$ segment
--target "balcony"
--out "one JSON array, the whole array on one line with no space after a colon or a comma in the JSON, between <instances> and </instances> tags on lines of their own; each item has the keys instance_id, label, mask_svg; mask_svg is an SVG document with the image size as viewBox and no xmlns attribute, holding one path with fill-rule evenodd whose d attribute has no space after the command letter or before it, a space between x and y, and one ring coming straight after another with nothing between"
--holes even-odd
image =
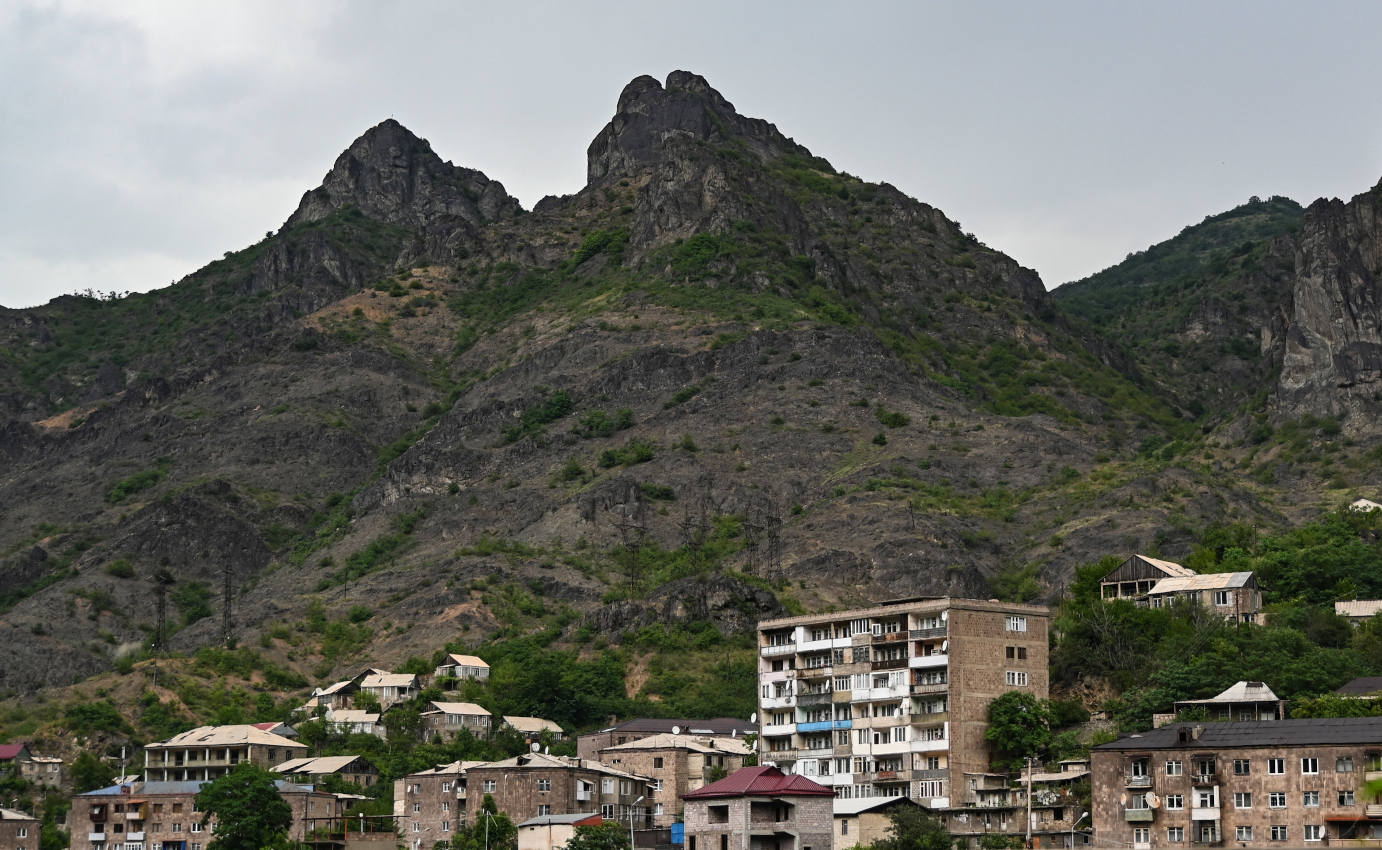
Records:
<instances>
[{"instance_id":1,"label":"balcony","mask_svg":"<svg viewBox=\"0 0 1382 850\"><path fill-rule=\"evenodd\" d=\"M1364 808L1365 817L1372 819L1382 819L1382 804L1367 804Z\"/></svg>"},{"instance_id":2,"label":"balcony","mask_svg":"<svg viewBox=\"0 0 1382 850\"><path fill-rule=\"evenodd\" d=\"M792 723L784 724L765 724L760 731L761 737L771 737L788 735L793 734L796 730L796 724Z\"/></svg>"},{"instance_id":3,"label":"balcony","mask_svg":"<svg viewBox=\"0 0 1382 850\"><path fill-rule=\"evenodd\" d=\"M1153 821L1153 810L1148 807L1143 809L1125 809L1125 821L1131 823L1149 823Z\"/></svg>"},{"instance_id":4,"label":"balcony","mask_svg":"<svg viewBox=\"0 0 1382 850\"><path fill-rule=\"evenodd\" d=\"M796 654L797 648L795 642L787 644L772 645L761 647L760 654L765 657L771 657Z\"/></svg>"},{"instance_id":5,"label":"balcony","mask_svg":"<svg viewBox=\"0 0 1382 850\"><path fill-rule=\"evenodd\" d=\"M873 643L886 643L906 641L909 637L908 631L900 631L898 632L889 632L873 636Z\"/></svg>"},{"instance_id":6,"label":"balcony","mask_svg":"<svg viewBox=\"0 0 1382 850\"><path fill-rule=\"evenodd\" d=\"M908 661L908 666L914 669L921 668L928 668L944 666L948 664L948 653L940 653L938 654L913 656Z\"/></svg>"},{"instance_id":7,"label":"balcony","mask_svg":"<svg viewBox=\"0 0 1382 850\"><path fill-rule=\"evenodd\" d=\"M920 780L943 780L949 778L949 771L945 769L919 769L913 771L913 778Z\"/></svg>"},{"instance_id":8,"label":"balcony","mask_svg":"<svg viewBox=\"0 0 1382 850\"><path fill-rule=\"evenodd\" d=\"M145 840L145 832L141 830L139 831L131 831L126 833L126 840L130 842L141 842Z\"/></svg>"},{"instance_id":9,"label":"balcony","mask_svg":"<svg viewBox=\"0 0 1382 850\"><path fill-rule=\"evenodd\" d=\"M862 781L867 782L892 782L901 781L902 777L900 771L892 770L882 770L871 773L865 773L862 777Z\"/></svg>"},{"instance_id":10,"label":"balcony","mask_svg":"<svg viewBox=\"0 0 1382 850\"><path fill-rule=\"evenodd\" d=\"M105 842L107 837L104 832L90 832L88 835L88 842Z\"/></svg>"},{"instance_id":11,"label":"balcony","mask_svg":"<svg viewBox=\"0 0 1382 850\"><path fill-rule=\"evenodd\" d=\"M915 695L940 694L948 692L948 683L944 682L936 683L914 684L910 686L910 694Z\"/></svg>"},{"instance_id":12,"label":"balcony","mask_svg":"<svg viewBox=\"0 0 1382 850\"><path fill-rule=\"evenodd\" d=\"M908 635L910 639L924 639L940 637L945 637L947 634L947 627L945 626L931 628L910 630Z\"/></svg>"},{"instance_id":13,"label":"balcony","mask_svg":"<svg viewBox=\"0 0 1382 850\"><path fill-rule=\"evenodd\" d=\"M1197 773L1192 776L1192 784L1198 786L1206 786L1215 785L1220 783L1220 778L1217 773Z\"/></svg>"},{"instance_id":14,"label":"balcony","mask_svg":"<svg viewBox=\"0 0 1382 850\"><path fill-rule=\"evenodd\" d=\"M833 691L821 691L799 694L799 703L804 706L808 705L827 704L833 702Z\"/></svg>"},{"instance_id":15,"label":"balcony","mask_svg":"<svg viewBox=\"0 0 1382 850\"><path fill-rule=\"evenodd\" d=\"M911 752L922 752L943 751L949 749L950 740L948 739L912 741L909 748ZM880 748L875 748L875 752L884 752Z\"/></svg>"},{"instance_id":16,"label":"balcony","mask_svg":"<svg viewBox=\"0 0 1382 850\"><path fill-rule=\"evenodd\" d=\"M915 726L933 726L946 723L949 719L949 712L934 712L932 713L915 713L911 716L910 723Z\"/></svg>"},{"instance_id":17,"label":"balcony","mask_svg":"<svg viewBox=\"0 0 1382 850\"><path fill-rule=\"evenodd\" d=\"M1126 781L1126 787L1133 788L1148 788L1152 787L1152 778L1148 775L1129 775Z\"/></svg>"},{"instance_id":18,"label":"balcony","mask_svg":"<svg viewBox=\"0 0 1382 850\"><path fill-rule=\"evenodd\" d=\"M1374 782L1382 779L1382 769L1376 768L1369 768L1363 772L1363 777L1365 782Z\"/></svg>"},{"instance_id":19,"label":"balcony","mask_svg":"<svg viewBox=\"0 0 1382 850\"><path fill-rule=\"evenodd\" d=\"M886 670L901 669L907 667L909 660L905 657L900 658L874 661L871 664L871 670Z\"/></svg>"},{"instance_id":20,"label":"balcony","mask_svg":"<svg viewBox=\"0 0 1382 850\"><path fill-rule=\"evenodd\" d=\"M851 719L836 719L834 720L818 721L802 723L797 724L797 730L802 733L829 731L846 729L850 729L854 726Z\"/></svg>"},{"instance_id":21,"label":"balcony","mask_svg":"<svg viewBox=\"0 0 1382 850\"><path fill-rule=\"evenodd\" d=\"M770 709L792 707L795 703L795 696L791 694L782 694L784 695L763 698L761 702L761 708L766 710Z\"/></svg>"}]
</instances>

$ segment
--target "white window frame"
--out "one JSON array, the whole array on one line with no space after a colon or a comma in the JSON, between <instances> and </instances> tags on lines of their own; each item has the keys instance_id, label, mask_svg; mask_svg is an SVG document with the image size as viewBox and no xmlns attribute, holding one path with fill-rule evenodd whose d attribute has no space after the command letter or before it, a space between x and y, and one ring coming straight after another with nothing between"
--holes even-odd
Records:
<instances>
[{"instance_id":1,"label":"white window frame","mask_svg":"<svg viewBox=\"0 0 1382 850\"><path fill-rule=\"evenodd\" d=\"M1302 757L1300 761L1301 763L1301 773L1304 775L1313 775L1319 773L1319 760L1315 757Z\"/></svg>"},{"instance_id":2,"label":"white window frame","mask_svg":"<svg viewBox=\"0 0 1382 850\"><path fill-rule=\"evenodd\" d=\"M1006 631L1013 632L1027 632L1027 617L1019 615L1009 615L1006 619Z\"/></svg>"},{"instance_id":3,"label":"white window frame","mask_svg":"<svg viewBox=\"0 0 1382 850\"><path fill-rule=\"evenodd\" d=\"M1006 681L1008 686L1024 687L1028 685L1028 673L1025 671L1014 671L1010 670L1006 672Z\"/></svg>"},{"instance_id":4,"label":"white window frame","mask_svg":"<svg viewBox=\"0 0 1382 850\"><path fill-rule=\"evenodd\" d=\"M1167 828L1167 839L1168 843L1184 843L1184 827L1180 826L1172 826Z\"/></svg>"},{"instance_id":5,"label":"white window frame","mask_svg":"<svg viewBox=\"0 0 1382 850\"><path fill-rule=\"evenodd\" d=\"M1282 809L1286 808L1286 792L1278 792L1268 792L1268 807L1272 809Z\"/></svg>"},{"instance_id":6,"label":"white window frame","mask_svg":"<svg viewBox=\"0 0 1382 850\"><path fill-rule=\"evenodd\" d=\"M1284 775L1285 772L1284 767L1285 758L1273 757L1267 759L1268 765L1268 775Z\"/></svg>"},{"instance_id":7,"label":"white window frame","mask_svg":"<svg viewBox=\"0 0 1382 850\"><path fill-rule=\"evenodd\" d=\"M1250 825L1239 825L1235 827L1235 840L1240 841L1253 841L1253 827Z\"/></svg>"},{"instance_id":8,"label":"white window frame","mask_svg":"<svg viewBox=\"0 0 1382 850\"><path fill-rule=\"evenodd\" d=\"M1165 806L1167 810L1175 811L1184 809L1184 797L1180 794L1169 794L1164 797L1165 802Z\"/></svg>"},{"instance_id":9,"label":"white window frame","mask_svg":"<svg viewBox=\"0 0 1382 850\"><path fill-rule=\"evenodd\" d=\"M1165 774L1168 776L1179 776L1183 775L1183 763L1179 760L1168 760L1165 764Z\"/></svg>"},{"instance_id":10,"label":"white window frame","mask_svg":"<svg viewBox=\"0 0 1382 850\"><path fill-rule=\"evenodd\" d=\"M1271 841L1279 841L1283 842L1288 840L1289 831L1287 825L1275 824L1270 826L1270 831L1269 836Z\"/></svg>"},{"instance_id":11,"label":"white window frame","mask_svg":"<svg viewBox=\"0 0 1382 850\"><path fill-rule=\"evenodd\" d=\"M1317 808L1320 806L1320 792L1317 790L1304 790L1302 793L1302 807Z\"/></svg>"},{"instance_id":12,"label":"white window frame","mask_svg":"<svg viewBox=\"0 0 1382 850\"><path fill-rule=\"evenodd\" d=\"M1233 797L1235 809L1252 809L1252 792L1234 792Z\"/></svg>"},{"instance_id":13,"label":"white window frame","mask_svg":"<svg viewBox=\"0 0 1382 850\"><path fill-rule=\"evenodd\" d=\"M1303 827L1304 841L1309 842L1321 842L1323 830L1321 825L1317 824L1305 824Z\"/></svg>"}]
</instances>

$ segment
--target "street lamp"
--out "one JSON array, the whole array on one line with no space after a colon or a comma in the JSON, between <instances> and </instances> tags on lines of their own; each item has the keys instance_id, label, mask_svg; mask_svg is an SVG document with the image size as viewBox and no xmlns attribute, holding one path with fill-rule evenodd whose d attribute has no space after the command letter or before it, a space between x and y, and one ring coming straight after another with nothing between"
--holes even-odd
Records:
<instances>
[{"instance_id":1,"label":"street lamp","mask_svg":"<svg viewBox=\"0 0 1382 850\"><path fill-rule=\"evenodd\" d=\"M1071 845L1072 850L1075 846L1075 841L1076 829L1081 821L1082 821L1091 814L1089 812L1085 812L1078 817L1072 824L1071 833Z\"/></svg>"},{"instance_id":2,"label":"street lamp","mask_svg":"<svg viewBox=\"0 0 1382 850\"><path fill-rule=\"evenodd\" d=\"M629 826L630 850L634 849L634 811L637 805L642 802L645 798L644 796L638 796L629 807Z\"/></svg>"},{"instance_id":3,"label":"street lamp","mask_svg":"<svg viewBox=\"0 0 1382 850\"><path fill-rule=\"evenodd\" d=\"M489 850L489 828L492 817L491 813L487 810L484 810L485 819L485 850Z\"/></svg>"}]
</instances>

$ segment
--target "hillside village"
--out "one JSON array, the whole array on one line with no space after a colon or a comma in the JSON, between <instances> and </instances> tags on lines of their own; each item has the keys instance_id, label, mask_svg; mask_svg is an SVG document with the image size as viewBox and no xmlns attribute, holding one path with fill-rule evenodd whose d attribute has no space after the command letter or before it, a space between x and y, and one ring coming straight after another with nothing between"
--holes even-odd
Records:
<instances>
[{"instance_id":1,"label":"hillside village","mask_svg":"<svg viewBox=\"0 0 1382 850\"><path fill-rule=\"evenodd\" d=\"M1211 698L1177 700L1152 716L1151 729L1119 736L1103 711L1078 719L1075 749L1064 754L1020 739L1057 726L1050 713L1052 610L1045 605L923 596L854 609L768 619L757 624L757 712L750 718L627 718L598 729L573 730L541 717L494 715L464 695L490 678L490 665L478 655L447 652L429 673L401 673L375 668L314 688L284 721L197 727L149 744L100 787L84 788L65 762L21 741L0 745L6 787L30 802L30 809L0 808L0 847L28 850L204 850L215 827L197 807L197 791L249 764L269 772L293 814L288 839L300 847L435 850L468 847L476 829L516 850L558 850L590 827L614 824L637 847L664 850L842 850L889 841L909 822L904 812L922 813L959 847L1260 846L1318 842L1341 846L1382 846L1382 702L1382 678L1358 678L1331 698L1359 707L1338 717L1296 716L1266 681L1240 681ZM1233 628L1254 628L1269 618L1252 572L1200 573L1166 559L1134 554L1097 578L1097 603L1212 617ZM491 744L499 758L459 759L393 775L369 754L339 752L342 744L392 740L399 746ZM1344 600L1335 610L1356 628L1382 610L1382 600Z\"/></svg>"}]
</instances>

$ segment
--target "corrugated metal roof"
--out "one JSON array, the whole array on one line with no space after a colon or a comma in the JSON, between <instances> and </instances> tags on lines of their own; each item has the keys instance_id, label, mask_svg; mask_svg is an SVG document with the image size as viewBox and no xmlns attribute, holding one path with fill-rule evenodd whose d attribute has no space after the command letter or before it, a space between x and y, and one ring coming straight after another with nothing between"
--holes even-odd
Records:
<instances>
[{"instance_id":1,"label":"corrugated metal roof","mask_svg":"<svg viewBox=\"0 0 1382 850\"><path fill-rule=\"evenodd\" d=\"M684 733L702 735L729 735L733 732L739 735L758 732L758 724L734 718L721 717L709 719L645 718L637 718L597 731L604 733L613 731L636 732L670 733L675 726Z\"/></svg>"},{"instance_id":2,"label":"corrugated metal roof","mask_svg":"<svg viewBox=\"0 0 1382 850\"><path fill-rule=\"evenodd\" d=\"M342 755L290 760L272 768L274 772L283 773L297 773L323 775L334 773L343 769L361 757L357 755Z\"/></svg>"},{"instance_id":3,"label":"corrugated metal roof","mask_svg":"<svg viewBox=\"0 0 1382 850\"><path fill-rule=\"evenodd\" d=\"M720 780L683 795L685 800L749 796L823 796L834 797L834 790L801 775L788 775L774 767L760 765L741 769Z\"/></svg>"},{"instance_id":4,"label":"corrugated metal roof","mask_svg":"<svg viewBox=\"0 0 1382 850\"><path fill-rule=\"evenodd\" d=\"M1158 595L1170 593L1188 592L1245 587L1253 577L1252 571L1239 572L1206 574L1169 577L1158 581L1150 591L1150 595Z\"/></svg>"},{"instance_id":5,"label":"corrugated metal roof","mask_svg":"<svg viewBox=\"0 0 1382 850\"><path fill-rule=\"evenodd\" d=\"M1214 697L1200 700L1185 700L1177 701L1175 705L1207 705L1225 703L1258 702L1275 702L1279 699L1265 683L1256 681L1239 681Z\"/></svg>"},{"instance_id":6,"label":"corrugated metal roof","mask_svg":"<svg viewBox=\"0 0 1382 850\"><path fill-rule=\"evenodd\" d=\"M1196 572L1177 563L1169 561L1138 554L1133 556L1165 572L1170 576L1177 576L1186 577L1196 575Z\"/></svg>"},{"instance_id":7,"label":"corrugated metal roof","mask_svg":"<svg viewBox=\"0 0 1382 850\"><path fill-rule=\"evenodd\" d=\"M900 797L863 797L836 799L833 804L833 813L836 817L857 815L866 812L902 804L909 804L926 807L912 798Z\"/></svg>"},{"instance_id":8,"label":"corrugated metal roof","mask_svg":"<svg viewBox=\"0 0 1382 850\"><path fill-rule=\"evenodd\" d=\"M525 716L503 716L503 721L518 731L539 733L545 731L550 731L560 735L564 732L561 726L553 721L544 718Z\"/></svg>"},{"instance_id":9,"label":"corrugated metal roof","mask_svg":"<svg viewBox=\"0 0 1382 850\"><path fill-rule=\"evenodd\" d=\"M1364 696L1382 692L1382 677L1359 677L1354 679L1337 689L1335 693L1347 696Z\"/></svg>"},{"instance_id":10,"label":"corrugated metal roof","mask_svg":"<svg viewBox=\"0 0 1382 850\"><path fill-rule=\"evenodd\" d=\"M442 666L468 666L482 668L489 668L489 665L482 659L477 656L471 655L449 654L446 660L450 662L450 665L444 662Z\"/></svg>"},{"instance_id":11,"label":"corrugated metal roof","mask_svg":"<svg viewBox=\"0 0 1382 850\"><path fill-rule=\"evenodd\" d=\"M1382 600L1352 600L1334 602L1335 613L1340 616L1351 617L1370 617L1382 611Z\"/></svg>"},{"instance_id":12,"label":"corrugated metal roof","mask_svg":"<svg viewBox=\"0 0 1382 850\"><path fill-rule=\"evenodd\" d=\"M34 821L37 819L23 812L17 810L5 808L0 808L0 820L5 821Z\"/></svg>"},{"instance_id":13,"label":"corrugated metal roof","mask_svg":"<svg viewBox=\"0 0 1382 850\"><path fill-rule=\"evenodd\" d=\"M490 712L477 704L465 702L443 702L433 701L429 703L435 710L445 714L474 715L491 716Z\"/></svg>"},{"instance_id":14,"label":"corrugated metal roof","mask_svg":"<svg viewBox=\"0 0 1382 850\"><path fill-rule=\"evenodd\" d=\"M662 733L623 744L602 748L601 752L661 749L684 749L695 752L706 753L724 753L734 755L746 755L751 751L742 738L722 736L708 738L704 736L684 735L676 735L669 733Z\"/></svg>"},{"instance_id":15,"label":"corrugated metal roof","mask_svg":"<svg viewBox=\"0 0 1382 850\"><path fill-rule=\"evenodd\" d=\"M416 674L389 673L385 672L368 675L361 681L361 688L396 687L413 687L416 682Z\"/></svg>"},{"instance_id":16,"label":"corrugated metal roof","mask_svg":"<svg viewBox=\"0 0 1382 850\"><path fill-rule=\"evenodd\" d=\"M150 744L145 748L151 748L253 744L308 749L305 745L273 733L264 731L253 725L244 724L240 725L210 726L199 727L169 738L165 741Z\"/></svg>"},{"instance_id":17,"label":"corrugated metal roof","mask_svg":"<svg viewBox=\"0 0 1382 850\"><path fill-rule=\"evenodd\" d=\"M1239 722L1176 723L1146 732L1124 736L1113 742L1097 746L1092 749L1121 751L1149 749L1220 749L1282 746L1382 744L1382 717L1360 717L1356 718L1318 718ZM1199 737L1184 743L1180 741L1181 730L1191 730L1197 728L1201 730Z\"/></svg>"},{"instance_id":18,"label":"corrugated metal roof","mask_svg":"<svg viewBox=\"0 0 1382 850\"><path fill-rule=\"evenodd\" d=\"M603 819L599 812L593 813L580 813L549 815L540 816L518 824L519 828L555 825L577 825L602 823Z\"/></svg>"}]
</instances>

